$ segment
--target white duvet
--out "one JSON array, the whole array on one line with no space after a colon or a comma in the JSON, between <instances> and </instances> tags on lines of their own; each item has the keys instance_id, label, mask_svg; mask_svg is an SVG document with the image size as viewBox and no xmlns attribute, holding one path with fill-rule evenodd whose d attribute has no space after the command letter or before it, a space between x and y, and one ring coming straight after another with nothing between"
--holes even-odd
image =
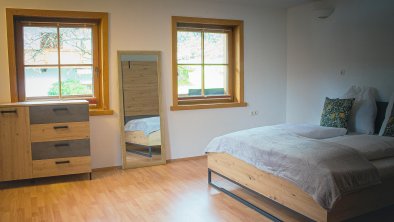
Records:
<instances>
[{"instance_id":1,"label":"white duvet","mask_svg":"<svg viewBox=\"0 0 394 222\"><path fill-rule=\"evenodd\" d=\"M346 136L342 136L330 138L324 140L327 141L332 142L350 147L358 151L362 155L369 160L374 160L392 157L394 157L394 137L388 137L373 135L348 135Z\"/></svg>"},{"instance_id":2,"label":"white duvet","mask_svg":"<svg viewBox=\"0 0 394 222\"><path fill-rule=\"evenodd\" d=\"M144 133L146 136L156 131L160 130L160 118L158 115L157 117L153 117L137 119L131 120L126 123L124 128L126 132L127 131L144 131Z\"/></svg>"},{"instance_id":3,"label":"white duvet","mask_svg":"<svg viewBox=\"0 0 394 222\"><path fill-rule=\"evenodd\" d=\"M281 125L276 125L277 128L283 129L296 134L302 136L313 139L323 139L335 137L342 136L346 135L347 131L345 128L326 127L317 125L309 124L279 124Z\"/></svg>"}]
</instances>

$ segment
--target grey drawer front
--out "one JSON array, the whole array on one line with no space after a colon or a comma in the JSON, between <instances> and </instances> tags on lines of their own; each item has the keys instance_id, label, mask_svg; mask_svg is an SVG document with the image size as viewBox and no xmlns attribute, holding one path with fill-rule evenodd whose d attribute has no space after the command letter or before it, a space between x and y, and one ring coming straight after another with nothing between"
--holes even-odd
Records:
<instances>
[{"instance_id":1,"label":"grey drawer front","mask_svg":"<svg viewBox=\"0 0 394 222\"><path fill-rule=\"evenodd\" d=\"M30 106L30 123L33 124L58 123L67 122L82 122L89 121L89 106L86 104L68 104L64 105L40 106Z\"/></svg>"},{"instance_id":2,"label":"grey drawer front","mask_svg":"<svg viewBox=\"0 0 394 222\"><path fill-rule=\"evenodd\" d=\"M32 156L33 160L51 159L56 158L75 157L86 156L90 156L90 139L85 139L83 140L62 141L40 142L32 143Z\"/></svg>"}]
</instances>

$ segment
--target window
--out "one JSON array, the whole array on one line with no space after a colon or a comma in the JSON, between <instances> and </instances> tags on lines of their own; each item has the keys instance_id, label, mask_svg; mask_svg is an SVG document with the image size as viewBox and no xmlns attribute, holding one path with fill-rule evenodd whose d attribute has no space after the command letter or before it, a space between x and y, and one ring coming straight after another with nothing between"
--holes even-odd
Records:
<instances>
[{"instance_id":1,"label":"window","mask_svg":"<svg viewBox=\"0 0 394 222\"><path fill-rule=\"evenodd\" d=\"M72 12L41 10L7 9L9 55L11 94L13 103L18 101L84 99L89 101L91 115L112 114L108 106L108 91L107 30L108 24L107 13L85 12Z\"/></svg>"},{"instance_id":2,"label":"window","mask_svg":"<svg viewBox=\"0 0 394 222\"><path fill-rule=\"evenodd\" d=\"M97 32L94 23L79 24L57 23L27 22L17 22L17 33L21 32L23 42L17 42L17 48L21 50L16 53L23 55L23 59L17 61L22 69L18 73L18 79L24 87L24 89L20 89L19 96L23 100L52 99L79 98L88 99L93 105L97 96L99 87L94 84L100 82L94 72L98 70L97 57L97 51L98 47L94 46L93 42L97 42Z\"/></svg>"},{"instance_id":3,"label":"window","mask_svg":"<svg viewBox=\"0 0 394 222\"><path fill-rule=\"evenodd\" d=\"M200 98L216 96L229 96L229 52L228 40L232 30L195 29L187 28L177 28L177 59L178 81L178 99L196 98Z\"/></svg>"},{"instance_id":4,"label":"window","mask_svg":"<svg viewBox=\"0 0 394 222\"><path fill-rule=\"evenodd\" d=\"M182 17L172 17L173 51L173 103L172 110L215 108L241 106L246 106L243 100L243 34L243 22L236 20L229 20L209 19Z\"/></svg>"}]
</instances>

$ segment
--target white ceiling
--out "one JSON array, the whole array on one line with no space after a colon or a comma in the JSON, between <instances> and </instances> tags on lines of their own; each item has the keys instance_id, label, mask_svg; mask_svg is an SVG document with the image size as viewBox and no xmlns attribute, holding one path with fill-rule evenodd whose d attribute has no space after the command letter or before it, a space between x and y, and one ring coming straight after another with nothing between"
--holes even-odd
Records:
<instances>
[{"instance_id":1,"label":"white ceiling","mask_svg":"<svg viewBox=\"0 0 394 222\"><path fill-rule=\"evenodd\" d=\"M319 1L317 0L217 0L220 1L229 2L246 4L257 5L273 7L286 8L287 8L303 4L314 1Z\"/></svg>"},{"instance_id":2,"label":"white ceiling","mask_svg":"<svg viewBox=\"0 0 394 222\"><path fill-rule=\"evenodd\" d=\"M287 8L303 4L314 1L312 0L260 0L268 3L266 4L270 4L275 5L279 7L282 7Z\"/></svg>"}]
</instances>

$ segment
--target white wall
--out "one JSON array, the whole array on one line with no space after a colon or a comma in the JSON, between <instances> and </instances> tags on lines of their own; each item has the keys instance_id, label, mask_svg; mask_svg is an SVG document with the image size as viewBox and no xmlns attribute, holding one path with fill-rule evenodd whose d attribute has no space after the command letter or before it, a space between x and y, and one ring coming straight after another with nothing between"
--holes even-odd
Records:
<instances>
[{"instance_id":1,"label":"white wall","mask_svg":"<svg viewBox=\"0 0 394 222\"><path fill-rule=\"evenodd\" d=\"M378 89L379 95L378 100L387 101L394 90L394 1L390 0L339 0L334 2L335 10L331 17L321 20L313 17L313 3L288 9L287 22L287 102L286 118L287 122L302 122L319 123L325 97L339 97L353 84L372 86ZM345 75L340 75L340 70L345 70Z\"/></svg>"},{"instance_id":2,"label":"white wall","mask_svg":"<svg viewBox=\"0 0 394 222\"><path fill-rule=\"evenodd\" d=\"M5 8L23 8L65 10L98 11L108 12L110 21L109 46L110 80L110 107L116 111L114 116L91 117L91 136L93 167L107 167L121 164L121 157L118 121L119 106L118 97L118 89L117 50L162 50L163 100L163 107L167 133L166 138L169 159L201 155L206 145L213 137L232 131L285 121L286 101L286 10L282 9L266 8L260 6L234 2L199 0L201 1L183 0L84 0L0 0L0 102L9 102L10 98L9 87L8 64L6 33ZM245 99L249 106L245 108L235 108L187 111L170 111L171 99L171 36L170 22L172 15L232 19L240 19L245 21ZM250 110L258 110L259 115L254 117L249 116Z\"/></svg>"}]
</instances>

